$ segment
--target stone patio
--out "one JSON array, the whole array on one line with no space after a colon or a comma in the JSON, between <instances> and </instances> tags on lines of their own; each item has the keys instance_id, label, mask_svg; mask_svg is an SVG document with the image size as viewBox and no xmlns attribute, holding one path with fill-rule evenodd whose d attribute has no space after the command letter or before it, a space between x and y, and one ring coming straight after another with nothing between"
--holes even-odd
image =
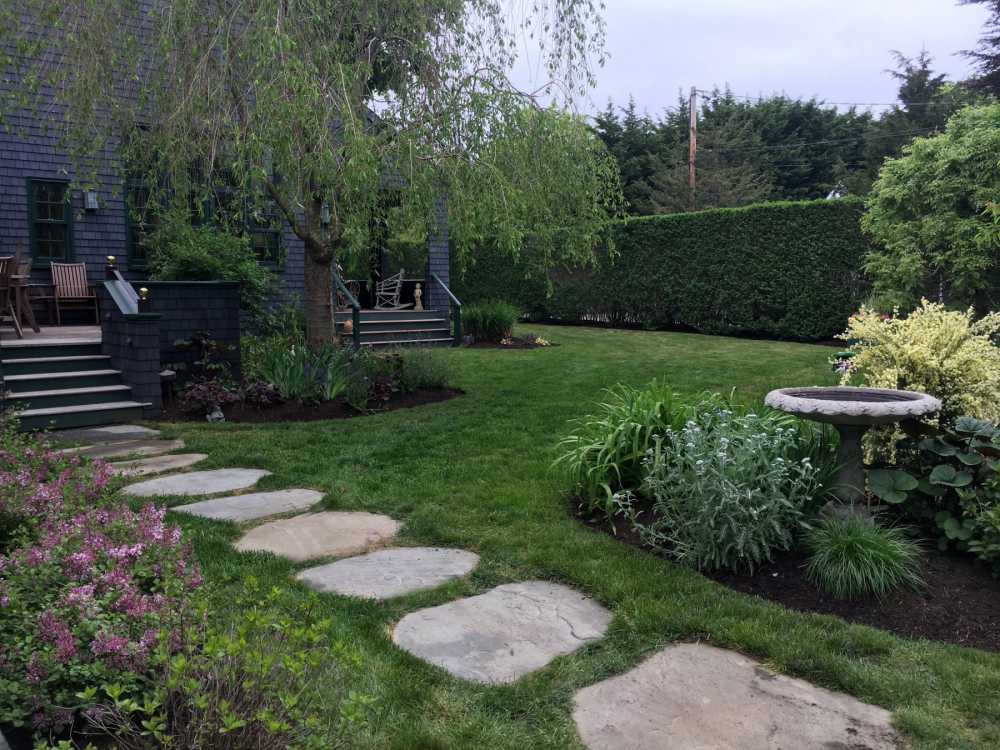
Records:
<instances>
[{"instance_id":1,"label":"stone patio","mask_svg":"<svg viewBox=\"0 0 1000 750\"><path fill-rule=\"evenodd\" d=\"M491 684L509 683L545 666L558 656L566 655L603 636L612 618L608 610L571 588L547 581L530 581L499 586L484 594L411 613L402 619L394 630L393 639L401 648L464 679Z\"/></svg>"},{"instance_id":2,"label":"stone patio","mask_svg":"<svg viewBox=\"0 0 1000 750\"><path fill-rule=\"evenodd\" d=\"M400 527L400 523L387 516L362 512L319 512L266 523L249 531L234 545L237 550L247 552L265 551L282 556L294 561L302 561L322 557L355 555L388 543L394 538Z\"/></svg>"},{"instance_id":3,"label":"stone patio","mask_svg":"<svg viewBox=\"0 0 1000 750\"><path fill-rule=\"evenodd\" d=\"M479 555L463 550L419 547L382 550L308 569L299 573L296 578L315 591L356 597L382 600L436 587L471 572L478 563Z\"/></svg>"},{"instance_id":4,"label":"stone patio","mask_svg":"<svg viewBox=\"0 0 1000 750\"><path fill-rule=\"evenodd\" d=\"M665 648L629 672L577 691L573 716L583 742L589 750L739 749L749 750L899 750L903 747L891 724L889 712L847 696L769 671L761 664L738 653L700 644L679 644Z\"/></svg>"}]
</instances>

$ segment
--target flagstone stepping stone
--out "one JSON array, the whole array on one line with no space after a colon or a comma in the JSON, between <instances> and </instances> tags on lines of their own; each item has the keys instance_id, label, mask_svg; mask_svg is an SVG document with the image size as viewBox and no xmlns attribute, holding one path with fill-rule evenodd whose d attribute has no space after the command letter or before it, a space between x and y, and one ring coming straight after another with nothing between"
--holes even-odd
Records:
<instances>
[{"instance_id":1,"label":"flagstone stepping stone","mask_svg":"<svg viewBox=\"0 0 1000 750\"><path fill-rule=\"evenodd\" d=\"M356 555L391 541L397 533L401 524L388 516L362 512L319 512L276 521L261 525L247 532L234 546L239 552L264 551L283 556L294 561L303 561L319 557Z\"/></svg>"},{"instance_id":2,"label":"flagstone stepping stone","mask_svg":"<svg viewBox=\"0 0 1000 750\"><path fill-rule=\"evenodd\" d=\"M111 469L115 474L126 477L135 477L159 474L189 467L207 458L207 454L193 453L191 454L174 454L157 456L130 461L110 464Z\"/></svg>"},{"instance_id":3,"label":"flagstone stepping stone","mask_svg":"<svg viewBox=\"0 0 1000 750\"><path fill-rule=\"evenodd\" d=\"M172 510L212 519L239 522L290 512L304 510L313 506L322 499L323 493L306 489L289 489L283 490L222 497L174 507Z\"/></svg>"},{"instance_id":4,"label":"flagstone stepping stone","mask_svg":"<svg viewBox=\"0 0 1000 750\"><path fill-rule=\"evenodd\" d=\"M254 485L262 478L272 473L267 470L235 468L191 472L173 475L126 486L123 491L128 495L142 497L169 495L193 496L217 494L245 489Z\"/></svg>"},{"instance_id":5,"label":"flagstone stepping stone","mask_svg":"<svg viewBox=\"0 0 1000 750\"><path fill-rule=\"evenodd\" d=\"M699 644L678 644L662 650L632 670L576 692L574 718L582 740L589 750L661 750L665 748L739 748L743 750L825 750L833 748L856 750L895 750L903 746L892 728L888 711L803 681L772 673L758 662L732 651Z\"/></svg>"},{"instance_id":6,"label":"flagstone stepping stone","mask_svg":"<svg viewBox=\"0 0 1000 750\"><path fill-rule=\"evenodd\" d=\"M371 599L387 599L422 590L434 588L452 579L466 575L478 564L479 556L471 552L453 549L415 547L382 550L308 569L295 576L308 587L317 591Z\"/></svg>"},{"instance_id":7,"label":"flagstone stepping stone","mask_svg":"<svg viewBox=\"0 0 1000 750\"><path fill-rule=\"evenodd\" d=\"M484 683L510 683L546 665L556 657L568 654L604 635L612 619L611 612L575 590L559 584L542 581L530 581L499 586L484 594L411 613L402 619L394 630L393 639L401 648L446 670L457 677Z\"/></svg>"},{"instance_id":8,"label":"flagstone stepping stone","mask_svg":"<svg viewBox=\"0 0 1000 750\"><path fill-rule=\"evenodd\" d=\"M120 442L125 441L156 438L160 435L160 431L137 425L109 425L105 426L70 429L50 433L50 437L57 442L66 442L91 444Z\"/></svg>"},{"instance_id":9,"label":"flagstone stepping stone","mask_svg":"<svg viewBox=\"0 0 1000 750\"><path fill-rule=\"evenodd\" d=\"M60 453L66 455L77 455L95 459L106 459L132 455L140 456L154 456L182 449L186 446L183 440L140 439L110 443L100 443L93 445L62 449Z\"/></svg>"}]
</instances>

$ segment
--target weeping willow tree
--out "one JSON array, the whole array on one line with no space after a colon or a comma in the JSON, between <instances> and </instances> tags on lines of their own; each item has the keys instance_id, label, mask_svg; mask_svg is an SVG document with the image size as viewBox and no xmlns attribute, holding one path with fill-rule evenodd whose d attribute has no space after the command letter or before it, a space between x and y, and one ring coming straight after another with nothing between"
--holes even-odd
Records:
<instances>
[{"instance_id":1,"label":"weeping willow tree","mask_svg":"<svg viewBox=\"0 0 1000 750\"><path fill-rule=\"evenodd\" d=\"M84 0L68 4L39 0L9 0L0 11L1 62L14 82L0 102L0 115L29 111L58 130L79 181L94 181L111 153L133 180L137 174L159 194L151 203L185 211L211 192L225 191L226 203L280 216L305 246L305 308L310 341L319 342L335 337L330 312L332 264L367 250L371 223L385 189L395 191L401 214L429 229L436 202L446 195L453 255L464 264L479 239L487 238L515 254L529 233L539 263L579 262L589 254L620 199L616 168L573 110L573 102L593 85L595 68L603 61L602 4L592 0ZM546 72L546 84L531 92L512 83L513 71L527 59Z\"/></svg>"}]
</instances>

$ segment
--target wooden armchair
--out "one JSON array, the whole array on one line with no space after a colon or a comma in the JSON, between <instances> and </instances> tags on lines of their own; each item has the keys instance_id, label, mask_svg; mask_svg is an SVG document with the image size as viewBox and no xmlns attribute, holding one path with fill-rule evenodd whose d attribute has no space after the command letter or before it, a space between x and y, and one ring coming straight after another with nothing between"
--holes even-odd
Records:
<instances>
[{"instance_id":1,"label":"wooden armchair","mask_svg":"<svg viewBox=\"0 0 1000 750\"><path fill-rule=\"evenodd\" d=\"M403 305L399 303L404 277L404 270L401 269L397 274L388 277L384 279L376 284L376 308L402 309L412 307L412 303Z\"/></svg>"},{"instance_id":2,"label":"wooden armchair","mask_svg":"<svg viewBox=\"0 0 1000 750\"><path fill-rule=\"evenodd\" d=\"M61 327L61 307L70 304L92 307L95 315L95 324L100 324L98 301L95 289L90 284L87 278L86 267L84 263L51 263L51 268L56 314L56 323Z\"/></svg>"},{"instance_id":3,"label":"wooden armchair","mask_svg":"<svg viewBox=\"0 0 1000 750\"><path fill-rule=\"evenodd\" d=\"M13 326L16 336L22 338L23 334L17 310L16 299L16 290L13 285L11 277L16 273L17 265L14 256L0 257L0 324L9 324Z\"/></svg>"}]
</instances>

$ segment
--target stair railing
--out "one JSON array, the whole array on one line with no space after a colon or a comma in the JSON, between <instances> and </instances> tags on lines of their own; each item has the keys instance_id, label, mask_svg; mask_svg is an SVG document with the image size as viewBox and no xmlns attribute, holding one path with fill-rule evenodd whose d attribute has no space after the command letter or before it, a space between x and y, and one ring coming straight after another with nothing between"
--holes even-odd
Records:
<instances>
[{"instance_id":1,"label":"stair railing","mask_svg":"<svg viewBox=\"0 0 1000 750\"><path fill-rule=\"evenodd\" d=\"M352 308L352 318L353 328L352 333L353 345L356 351L361 349L361 305L345 284L336 271L334 269L333 274L335 286L332 292L331 308L334 326L336 326L337 294L338 289Z\"/></svg>"},{"instance_id":2,"label":"stair railing","mask_svg":"<svg viewBox=\"0 0 1000 750\"><path fill-rule=\"evenodd\" d=\"M461 314L462 304L461 302L437 274L432 272L430 276L433 281L439 285L448 297L450 301L450 306L451 316L454 322L454 337L453 346L460 346L462 342L462 318Z\"/></svg>"}]
</instances>

